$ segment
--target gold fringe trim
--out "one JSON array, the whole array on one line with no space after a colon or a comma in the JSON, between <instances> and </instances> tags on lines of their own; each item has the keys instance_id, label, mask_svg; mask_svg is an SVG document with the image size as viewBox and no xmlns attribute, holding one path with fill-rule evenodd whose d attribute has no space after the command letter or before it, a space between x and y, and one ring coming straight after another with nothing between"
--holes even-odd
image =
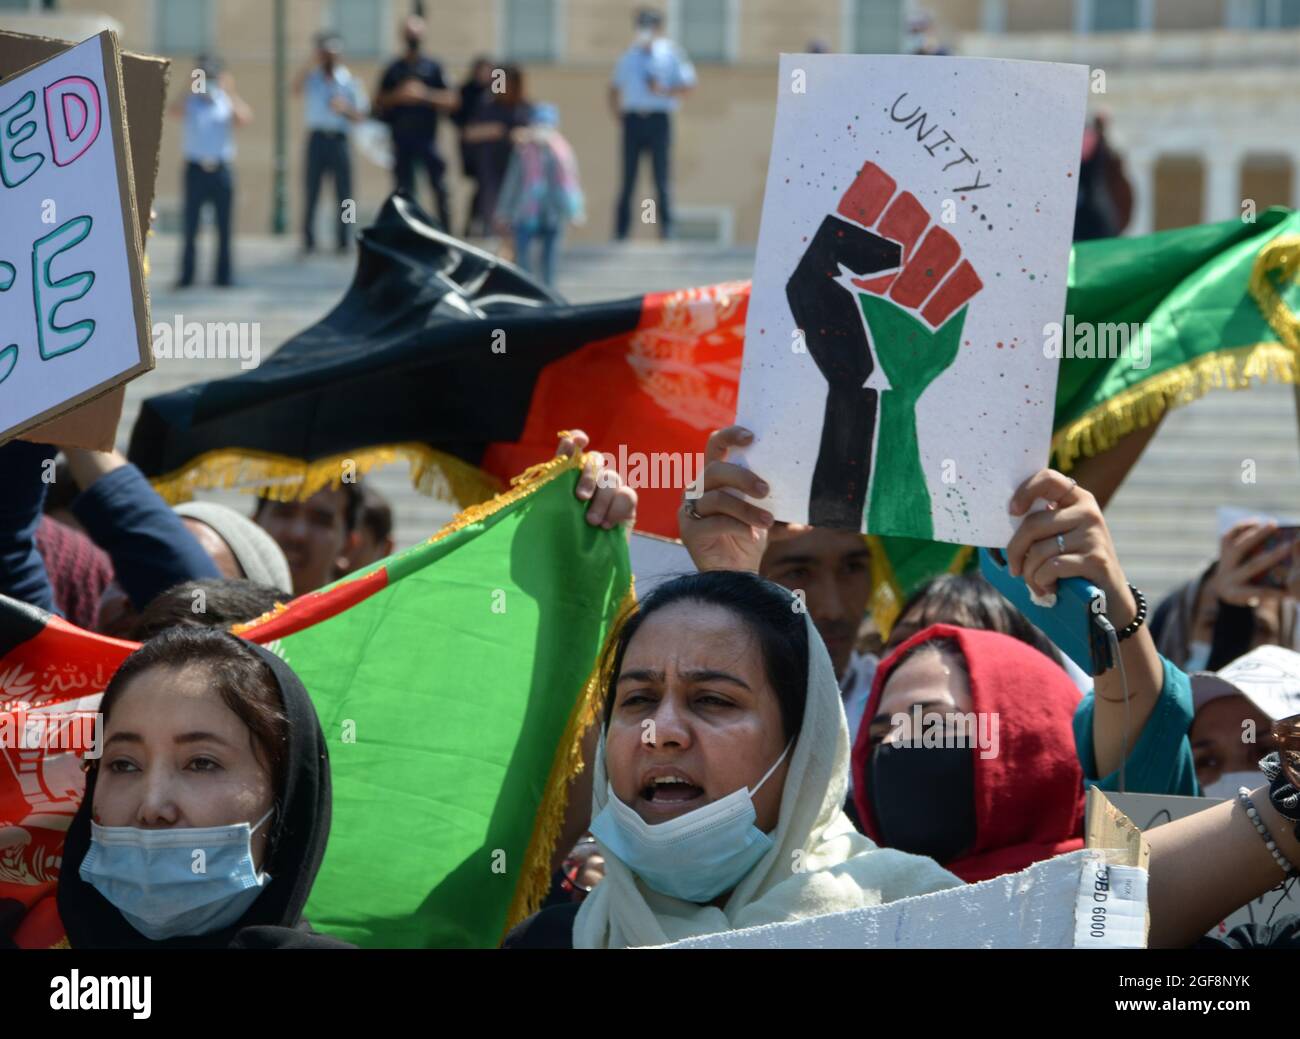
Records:
<instances>
[{"instance_id":1,"label":"gold fringe trim","mask_svg":"<svg viewBox=\"0 0 1300 1039\"><path fill-rule=\"evenodd\" d=\"M1300 268L1300 235L1277 236L1259 251L1248 284L1248 290L1281 342L1293 350L1300 349L1300 321L1277 292L1271 273L1277 271L1281 282L1295 282Z\"/></svg>"},{"instance_id":2,"label":"gold fringe trim","mask_svg":"<svg viewBox=\"0 0 1300 1039\"><path fill-rule=\"evenodd\" d=\"M970 558L975 550L973 546L961 546L948 567L947 572L953 574L958 574L964 572L968 565Z\"/></svg>"},{"instance_id":3,"label":"gold fringe trim","mask_svg":"<svg viewBox=\"0 0 1300 1039\"><path fill-rule=\"evenodd\" d=\"M882 644L887 641L906 600L880 538L874 535L866 535L869 546L872 587L870 602L871 619L880 635ZM958 574L965 570L972 554L975 550L973 546L954 546L955 554L946 569L947 573Z\"/></svg>"},{"instance_id":4,"label":"gold fringe trim","mask_svg":"<svg viewBox=\"0 0 1300 1039\"><path fill-rule=\"evenodd\" d=\"M591 726L599 722L601 705L599 692L608 677L602 671L602 664L608 667L611 662L602 659L605 654L598 652L598 656L568 719L547 779L520 875L501 936L502 941L512 928L538 911L550 888L552 879L551 860L567 814L569 785L584 767L582 748L584 737ZM621 600L610 631L616 630L618 623L636 608L635 581L630 580L628 589Z\"/></svg>"},{"instance_id":5,"label":"gold fringe trim","mask_svg":"<svg viewBox=\"0 0 1300 1039\"><path fill-rule=\"evenodd\" d=\"M870 597L871 618L880 636L882 644L887 640L902 606L902 594L883 544L877 535L865 535L869 549L869 562L872 586Z\"/></svg>"},{"instance_id":6,"label":"gold fringe trim","mask_svg":"<svg viewBox=\"0 0 1300 1039\"><path fill-rule=\"evenodd\" d=\"M468 526L480 523L503 508L527 497L562 472L585 466L602 457L597 453L578 453L571 457L556 457L533 466L511 479L511 489L495 495L488 500L467 506L424 542L432 544ZM232 634L240 635L287 610L291 604L277 602L272 609L252 620L234 625L230 629Z\"/></svg>"},{"instance_id":7,"label":"gold fringe trim","mask_svg":"<svg viewBox=\"0 0 1300 1039\"><path fill-rule=\"evenodd\" d=\"M1051 448L1058 470L1068 473L1079 456L1091 457L1110 449L1123 437L1158 420L1167 410L1191 403L1214 389L1248 389L1253 380L1294 384L1297 380L1297 351L1280 343L1263 342L1207 353L1152 377L1116 395L1060 429L1053 437Z\"/></svg>"},{"instance_id":8,"label":"gold fringe trim","mask_svg":"<svg viewBox=\"0 0 1300 1039\"><path fill-rule=\"evenodd\" d=\"M230 633L238 636L242 636L251 629L287 611L292 601L286 603L277 600L271 609L258 616L246 622L236 622L229 629Z\"/></svg>"},{"instance_id":9,"label":"gold fringe trim","mask_svg":"<svg viewBox=\"0 0 1300 1039\"><path fill-rule=\"evenodd\" d=\"M1069 471L1078 456L1092 457L1113 447L1118 440L1159 420L1166 410L1188 404L1217 388L1247 389L1252 381L1297 383L1297 357L1300 352L1300 320L1276 290L1274 272L1282 283L1295 282L1300 271L1300 235L1280 235L1259 249L1246 287L1280 342L1261 342L1207 353L1136 384L1087 412L1055 433L1051 448L1060 471Z\"/></svg>"},{"instance_id":10,"label":"gold fringe trim","mask_svg":"<svg viewBox=\"0 0 1300 1039\"><path fill-rule=\"evenodd\" d=\"M276 453L227 448L204 453L177 470L151 481L158 494L171 505L191 499L197 489L237 489L257 493L276 501L304 500L328 486L339 487L345 474L359 478L374 469L405 459L410 464L412 485L424 494L463 506L482 501L500 490L500 483L481 470L453 456L420 443L412 442L364 448L311 462Z\"/></svg>"},{"instance_id":11,"label":"gold fringe trim","mask_svg":"<svg viewBox=\"0 0 1300 1039\"><path fill-rule=\"evenodd\" d=\"M460 512L428 539L429 543L436 542L468 526L480 523L500 510L529 496L560 474L569 470L583 468L594 462L599 465L602 459L599 453L576 452L570 456L558 456L532 466L510 479L510 489L497 493L488 500L469 505Z\"/></svg>"}]
</instances>

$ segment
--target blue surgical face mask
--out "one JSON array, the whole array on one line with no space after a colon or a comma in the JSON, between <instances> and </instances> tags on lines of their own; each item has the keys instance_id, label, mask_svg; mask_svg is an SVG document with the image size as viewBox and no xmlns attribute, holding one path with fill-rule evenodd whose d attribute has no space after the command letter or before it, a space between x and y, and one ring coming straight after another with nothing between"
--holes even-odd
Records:
<instances>
[{"instance_id":1,"label":"blue surgical face mask","mask_svg":"<svg viewBox=\"0 0 1300 1039\"><path fill-rule=\"evenodd\" d=\"M592 835L654 891L690 902L707 903L735 887L772 846L772 839L755 825L756 816L752 798L785 758L790 748L790 743L752 791L744 786L731 794L675 818L651 826L630 807L617 798L610 783L607 789L607 806L593 819L590 829Z\"/></svg>"},{"instance_id":2,"label":"blue surgical face mask","mask_svg":"<svg viewBox=\"0 0 1300 1039\"><path fill-rule=\"evenodd\" d=\"M252 834L273 814L271 809L253 826L247 823L200 828L144 829L132 827L105 827L92 822L91 846L80 867L79 875L109 901L138 932L152 940L208 934L237 922L270 882L270 876L255 869L251 847Z\"/></svg>"},{"instance_id":3,"label":"blue surgical face mask","mask_svg":"<svg viewBox=\"0 0 1300 1039\"><path fill-rule=\"evenodd\" d=\"M1203 787L1202 792L1203 797L1229 799L1236 798L1240 788L1245 787L1249 790L1253 790L1263 785L1265 781L1261 772L1257 771L1232 772L1221 775L1219 779Z\"/></svg>"}]
</instances>

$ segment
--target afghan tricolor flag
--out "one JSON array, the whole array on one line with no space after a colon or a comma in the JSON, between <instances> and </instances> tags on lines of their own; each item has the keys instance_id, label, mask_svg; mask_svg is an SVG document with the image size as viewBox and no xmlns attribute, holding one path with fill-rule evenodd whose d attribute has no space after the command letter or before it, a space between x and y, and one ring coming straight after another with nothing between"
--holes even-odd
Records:
<instances>
[{"instance_id":1,"label":"afghan tricolor flag","mask_svg":"<svg viewBox=\"0 0 1300 1039\"><path fill-rule=\"evenodd\" d=\"M368 947L495 947L509 927L536 910L549 888L551 856L563 821L569 780L581 768L580 737L597 715L598 653L617 614L632 602L625 531L591 527L574 493L579 459L555 459L525 474L503 495L465 511L431 539L236 629L282 656L303 680L318 713L329 747L333 784L333 819L326 854L305 913L313 928ZM81 775L75 755L0 752L0 900L0 922L26 946L49 946L59 938L53 904L62 836L80 800ZM72 700L87 711L133 645L83 632L54 618L0 597L0 712L48 709Z\"/></svg>"},{"instance_id":2,"label":"afghan tricolor flag","mask_svg":"<svg viewBox=\"0 0 1300 1039\"><path fill-rule=\"evenodd\" d=\"M553 454L556 430L582 428L639 491L639 528L674 538L683 489L697 477L707 434L733 419L749 284L726 284L581 306L567 305L517 268L438 230L409 198L398 193L387 200L374 225L360 232L357 273L341 301L321 320L284 343L255 370L147 399L132 433L129 455L168 501L184 501L195 488L240 487L283 499L304 498L340 478L346 461L357 474L405 458L420 489L464 505L489 498L511 476ZM165 340L176 353L184 350L184 328Z\"/></svg>"},{"instance_id":3,"label":"afghan tricolor flag","mask_svg":"<svg viewBox=\"0 0 1300 1039\"><path fill-rule=\"evenodd\" d=\"M363 238L357 277L338 308L286 344L258 370L148 400L133 434L131 455L166 497L179 501L194 487L243 486L286 497L304 496L338 478L342 459L352 458L361 469L403 456L411 458L415 477L468 501L487 495L499 477L548 458L558 429L583 428L639 492L639 528L675 538L683 487L697 474L708 432L734 421L749 285L734 283L587 306L565 306L517 270L431 228L410 201L395 195ZM1214 388L1245 388L1257 381L1296 382L1300 337L1300 215L1278 207L1249 222L1239 220L1075 245L1068 274L1067 312L1055 339L1044 329L1045 347L1061 356L1052 450L1053 464L1066 471ZM886 634L904 601L925 579L972 565L971 547L896 538L873 538L873 620Z\"/></svg>"}]
</instances>

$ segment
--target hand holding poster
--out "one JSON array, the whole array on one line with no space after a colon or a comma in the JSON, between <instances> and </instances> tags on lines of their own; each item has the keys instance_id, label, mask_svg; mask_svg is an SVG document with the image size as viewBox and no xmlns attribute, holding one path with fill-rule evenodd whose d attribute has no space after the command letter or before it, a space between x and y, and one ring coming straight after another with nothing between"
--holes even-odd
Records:
<instances>
[{"instance_id":1,"label":"hand holding poster","mask_svg":"<svg viewBox=\"0 0 1300 1039\"><path fill-rule=\"evenodd\" d=\"M18 74L0 85L0 258L0 441L41 423L151 368L148 303L143 284L140 245L122 95L120 56L115 34L106 32Z\"/></svg>"},{"instance_id":2,"label":"hand holding poster","mask_svg":"<svg viewBox=\"0 0 1300 1039\"><path fill-rule=\"evenodd\" d=\"M1170 795L1106 791L1104 796L1144 832L1221 804L1224 799L1215 797L1189 797ZM1209 937L1222 938L1234 928L1243 925L1272 923L1300 913L1300 892L1296 891L1296 884L1288 882L1254 899L1229 915L1208 933Z\"/></svg>"},{"instance_id":3,"label":"hand holding poster","mask_svg":"<svg viewBox=\"0 0 1300 1039\"><path fill-rule=\"evenodd\" d=\"M782 55L776 124L747 325L737 420L757 434L746 460L773 488L764 504L778 519L965 544L1006 545L1014 529L1006 508L1016 487L1046 463L1052 427L1057 368L1041 347L1043 328L1063 315L1086 97L1087 67L1030 62L921 56Z\"/></svg>"},{"instance_id":4,"label":"hand holding poster","mask_svg":"<svg viewBox=\"0 0 1300 1039\"><path fill-rule=\"evenodd\" d=\"M767 949L1106 948L1145 948L1147 939L1147 870L1112 861L1114 853L1092 848L1039 861L1022 871L983 881L869 907L711 934L660 947L672 949ZM1096 928L1091 912L1098 883L1107 891L1108 925Z\"/></svg>"}]
</instances>

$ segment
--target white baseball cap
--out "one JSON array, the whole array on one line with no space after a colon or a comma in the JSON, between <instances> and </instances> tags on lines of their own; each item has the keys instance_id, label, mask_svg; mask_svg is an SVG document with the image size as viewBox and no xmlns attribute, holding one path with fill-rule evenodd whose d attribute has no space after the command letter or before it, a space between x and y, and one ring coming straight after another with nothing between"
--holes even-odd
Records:
<instances>
[{"instance_id":1,"label":"white baseball cap","mask_svg":"<svg viewBox=\"0 0 1300 1039\"><path fill-rule=\"evenodd\" d=\"M1198 672L1190 675L1194 707L1198 711L1205 703L1222 696L1240 694L1250 700L1252 704L1273 721L1300 714L1300 653L1274 645L1265 645L1238 658L1216 672Z\"/></svg>"}]
</instances>

